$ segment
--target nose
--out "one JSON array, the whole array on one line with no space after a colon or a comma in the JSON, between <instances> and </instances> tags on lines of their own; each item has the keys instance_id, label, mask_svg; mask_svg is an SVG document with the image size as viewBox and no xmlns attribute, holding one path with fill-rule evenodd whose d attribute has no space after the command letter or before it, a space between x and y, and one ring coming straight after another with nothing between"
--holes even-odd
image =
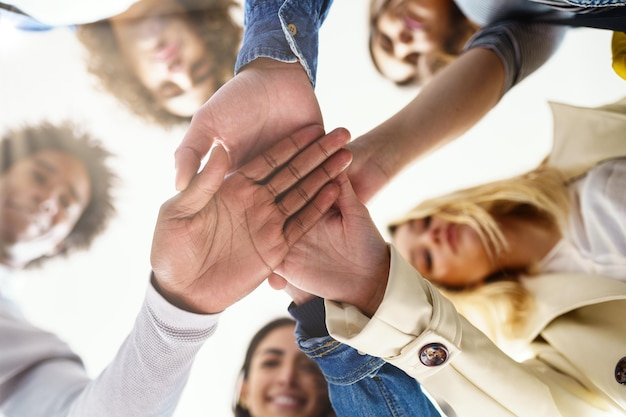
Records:
<instances>
[{"instance_id":1,"label":"nose","mask_svg":"<svg viewBox=\"0 0 626 417\"><path fill-rule=\"evenodd\" d=\"M398 38L401 44L408 44L412 42L413 42L413 35L412 31L407 28L405 27L407 26L403 26L399 33Z\"/></svg>"},{"instance_id":2,"label":"nose","mask_svg":"<svg viewBox=\"0 0 626 417\"><path fill-rule=\"evenodd\" d=\"M442 230L442 225L438 224L433 220L428 228L424 230L420 231L417 237L417 241L422 243L422 245L430 247L434 247L439 246L442 242L442 238L441 234Z\"/></svg>"},{"instance_id":3,"label":"nose","mask_svg":"<svg viewBox=\"0 0 626 417\"><path fill-rule=\"evenodd\" d=\"M283 384L287 386L291 386L295 385L297 378L297 366L294 364L286 364L280 369L279 381Z\"/></svg>"}]
</instances>

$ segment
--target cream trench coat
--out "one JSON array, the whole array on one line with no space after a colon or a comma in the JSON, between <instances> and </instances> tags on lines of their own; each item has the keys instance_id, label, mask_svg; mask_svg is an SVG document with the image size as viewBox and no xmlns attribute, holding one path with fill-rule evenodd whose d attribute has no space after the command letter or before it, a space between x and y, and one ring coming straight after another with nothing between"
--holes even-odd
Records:
<instances>
[{"instance_id":1,"label":"cream trench coat","mask_svg":"<svg viewBox=\"0 0 626 417\"><path fill-rule=\"evenodd\" d=\"M418 380L431 395L451 408L458 417L513 416L577 417L626 415L626 386L617 382L616 370L626 359L626 282L596 276L569 274L546 274L522 280L524 285L535 297L536 308L526 322L522 336L532 354L527 359L516 361L493 344L490 339L457 313L453 305L444 297L390 246L391 260L389 279L383 301L371 320L353 306L326 300L327 325L331 336L366 353L383 358ZM626 100L594 110L552 103L555 123L554 149L546 162L564 170L571 177L577 176L602 160L626 155Z\"/></svg>"}]
</instances>

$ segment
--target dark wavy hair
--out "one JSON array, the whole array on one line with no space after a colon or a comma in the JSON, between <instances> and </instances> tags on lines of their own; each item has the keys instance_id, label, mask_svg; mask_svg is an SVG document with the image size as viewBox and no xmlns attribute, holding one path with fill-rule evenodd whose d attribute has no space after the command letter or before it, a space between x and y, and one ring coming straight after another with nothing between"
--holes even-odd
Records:
<instances>
[{"instance_id":1,"label":"dark wavy hair","mask_svg":"<svg viewBox=\"0 0 626 417\"><path fill-rule=\"evenodd\" d=\"M87 51L87 70L98 79L102 88L117 98L129 111L145 120L168 128L190 122L191 118L172 114L155 101L153 95L139 80L122 55L109 20L104 20L77 26L76 33L78 39ZM232 12L238 5L231 0L178 0L185 8L188 17L204 41L206 46L215 56L214 62L218 67L215 72L218 78L215 88L218 88L232 78L236 59L242 36L242 29L233 19Z\"/></svg>"},{"instance_id":2,"label":"dark wavy hair","mask_svg":"<svg viewBox=\"0 0 626 417\"><path fill-rule=\"evenodd\" d=\"M296 324L295 320L288 317L284 317L275 319L267 323L255 333L248 346L240 373L240 377L243 381L248 379L252 359L258 347L269 334L276 329L289 326L294 328ZM234 417L252 417L247 409L246 409L239 403L240 385L237 388L236 397L233 405ZM320 417L334 417L336 416L328 399L327 407Z\"/></svg>"},{"instance_id":3,"label":"dark wavy hair","mask_svg":"<svg viewBox=\"0 0 626 417\"><path fill-rule=\"evenodd\" d=\"M469 20L458 7L454 1L448 0L451 4L451 19L450 30L441 51L435 51L425 55L423 58L427 63L427 67L426 71L404 80L395 81L395 85L402 86L413 85L422 86L426 83L438 72L460 55L464 46L469 39L479 28ZM378 20L394 0L370 0L369 21L369 50L371 59L376 69L382 76L386 77L375 58L373 52L373 44L377 30L377 26Z\"/></svg>"},{"instance_id":4,"label":"dark wavy hair","mask_svg":"<svg viewBox=\"0 0 626 417\"><path fill-rule=\"evenodd\" d=\"M65 256L71 252L81 249L87 249L92 243L96 236L104 231L110 219L115 213L113 203L112 190L117 177L107 165L106 160L113 155L90 135L80 130L72 123L68 121L56 124L45 121L35 125L29 125L6 131L2 137L0 147L0 172L4 173L17 161L41 151L48 150L60 151L71 155L83 162L89 175L91 190L91 197L85 209L74 227L65 239L59 252L54 256L61 255ZM39 266L49 256L44 256L30 262L27 267Z\"/></svg>"}]
</instances>

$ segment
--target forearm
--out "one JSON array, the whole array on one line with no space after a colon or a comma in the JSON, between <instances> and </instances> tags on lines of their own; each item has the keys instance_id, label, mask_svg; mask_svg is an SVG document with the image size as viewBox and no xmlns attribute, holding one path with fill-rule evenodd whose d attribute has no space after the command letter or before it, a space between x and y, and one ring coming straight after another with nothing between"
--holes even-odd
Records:
<instances>
[{"instance_id":1,"label":"forearm","mask_svg":"<svg viewBox=\"0 0 626 417\"><path fill-rule=\"evenodd\" d=\"M446 67L429 83L420 92L411 102L389 119L355 140L349 145L354 158L349 174L358 196L363 202L368 200L411 162L448 143L461 135L479 121L500 100L505 78L504 67L497 55L487 49L477 48L465 53Z\"/></svg>"},{"instance_id":2,"label":"forearm","mask_svg":"<svg viewBox=\"0 0 626 417\"><path fill-rule=\"evenodd\" d=\"M165 416L172 415L185 385L196 353L215 329L217 317L195 315L178 310L170 306L150 288L146 301L129 336L125 341L112 362L96 379L90 381L80 363L54 355L37 362L16 381L11 394L3 410L8 417L113 416L129 417L140 416Z\"/></svg>"},{"instance_id":3,"label":"forearm","mask_svg":"<svg viewBox=\"0 0 626 417\"><path fill-rule=\"evenodd\" d=\"M216 324L211 316L195 315L167 307L162 312L156 308L153 297L147 301L139 316L131 333L120 349L114 360L96 380L85 391L72 409L70 416L125 416L163 416L172 415L178 403L182 391L186 384L195 356L206 340L214 332ZM98 404L101 400L105 404Z\"/></svg>"}]
</instances>

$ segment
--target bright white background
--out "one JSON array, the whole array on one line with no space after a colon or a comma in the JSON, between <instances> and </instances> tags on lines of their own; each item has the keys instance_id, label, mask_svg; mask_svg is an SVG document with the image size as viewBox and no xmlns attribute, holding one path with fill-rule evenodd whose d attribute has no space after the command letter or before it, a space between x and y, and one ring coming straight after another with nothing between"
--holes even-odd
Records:
<instances>
[{"instance_id":1,"label":"bright white background","mask_svg":"<svg viewBox=\"0 0 626 417\"><path fill-rule=\"evenodd\" d=\"M78 254L67 261L54 261L41 271L22 274L18 296L28 316L36 323L59 334L83 357L89 373L95 376L105 367L130 329L143 297L149 273L149 252L153 227L160 204L173 195L173 152L183 135L184 129L166 131L144 124L118 106L114 99L99 91L84 69L81 48L68 30L58 30L47 33L18 33L0 25L0 129L45 119L54 121L71 119L100 138L117 156L111 161L122 179L115 195L118 214L106 232L88 253ZM615 75L610 67L610 32L578 28L570 33L558 54L546 65L507 95L485 119L461 139L414 164L372 201L368 208L381 229L390 218L404 211L425 197L481 182L519 173L533 167L549 151L552 125L547 100L590 106L600 105L626 95L626 82ZM414 96L415 89L400 90L378 76L371 65L367 51L367 1L337 0L322 30L317 90L328 130L338 126L348 127L355 137L384 120ZM234 383L247 342L255 330L269 319L286 314L287 298L263 284L253 295L224 312L217 333L206 344L198 356L186 391L176 413L177 417L228 416Z\"/></svg>"}]
</instances>

